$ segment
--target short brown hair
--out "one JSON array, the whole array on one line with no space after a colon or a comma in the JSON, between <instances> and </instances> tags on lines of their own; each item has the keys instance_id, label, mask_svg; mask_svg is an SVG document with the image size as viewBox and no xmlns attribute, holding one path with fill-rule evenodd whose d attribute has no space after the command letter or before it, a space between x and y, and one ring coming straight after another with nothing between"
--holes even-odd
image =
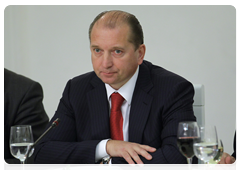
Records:
<instances>
[{"instance_id":1,"label":"short brown hair","mask_svg":"<svg viewBox=\"0 0 240 170\"><path fill-rule=\"evenodd\" d=\"M91 35L92 29L95 23L103 16L107 14L111 15L110 16L109 20L105 23L106 26L110 28L114 28L119 20L129 25L131 32L129 41L134 44L136 50L139 46L144 43L143 38L143 32L142 27L139 22L137 18L133 15L129 13L122 11L116 10L112 10L114 11L105 11L96 16L96 17L91 24L89 28L89 38L91 42Z\"/></svg>"}]
</instances>

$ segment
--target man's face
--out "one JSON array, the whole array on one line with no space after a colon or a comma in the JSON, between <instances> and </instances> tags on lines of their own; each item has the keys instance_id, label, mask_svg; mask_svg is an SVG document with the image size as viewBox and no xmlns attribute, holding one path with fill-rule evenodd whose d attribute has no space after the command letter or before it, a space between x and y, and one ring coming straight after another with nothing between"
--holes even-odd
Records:
<instances>
[{"instance_id":1,"label":"man's face","mask_svg":"<svg viewBox=\"0 0 240 170\"><path fill-rule=\"evenodd\" d=\"M94 24L91 34L91 41L90 45L93 68L98 77L105 83L109 84L112 88L117 89L121 87L132 77L135 72L137 68L142 62L144 57L145 51L145 45L141 45L136 51L134 45L128 41L129 37L130 30L128 25L126 24L113 28L108 28L100 24Z\"/></svg>"}]
</instances>

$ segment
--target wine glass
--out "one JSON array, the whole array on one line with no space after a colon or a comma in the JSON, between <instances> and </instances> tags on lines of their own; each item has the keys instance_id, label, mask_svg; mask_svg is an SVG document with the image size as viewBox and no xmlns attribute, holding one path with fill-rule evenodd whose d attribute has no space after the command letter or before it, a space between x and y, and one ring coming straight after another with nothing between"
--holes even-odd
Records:
<instances>
[{"instance_id":1,"label":"wine glass","mask_svg":"<svg viewBox=\"0 0 240 170\"><path fill-rule=\"evenodd\" d=\"M188 165L192 163L192 158L194 155L193 147L193 143L195 139L199 138L199 129L197 123L198 122L191 121L187 121L185 122L180 122L178 126L177 139L177 144L181 153L187 158Z\"/></svg>"},{"instance_id":2,"label":"wine glass","mask_svg":"<svg viewBox=\"0 0 240 170\"><path fill-rule=\"evenodd\" d=\"M218 144L218 152L214 158L215 159L212 159L207 163L212 164L216 164L220 161L224 151L224 147L221 139L219 139Z\"/></svg>"},{"instance_id":3,"label":"wine glass","mask_svg":"<svg viewBox=\"0 0 240 170\"><path fill-rule=\"evenodd\" d=\"M200 128L199 126L200 137L198 140L194 141L194 152L197 158L198 158L201 160L206 164L217 155L218 151L218 140L216 128L215 126L201 126Z\"/></svg>"},{"instance_id":4,"label":"wine glass","mask_svg":"<svg viewBox=\"0 0 240 170\"><path fill-rule=\"evenodd\" d=\"M32 130L30 125L17 125L11 127L10 136L10 150L12 155L16 158L20 160L21 164L24 164L26 157L27 154L31 145L33 145L34 140L33 139Z\"/></svg>"}]
</instances>

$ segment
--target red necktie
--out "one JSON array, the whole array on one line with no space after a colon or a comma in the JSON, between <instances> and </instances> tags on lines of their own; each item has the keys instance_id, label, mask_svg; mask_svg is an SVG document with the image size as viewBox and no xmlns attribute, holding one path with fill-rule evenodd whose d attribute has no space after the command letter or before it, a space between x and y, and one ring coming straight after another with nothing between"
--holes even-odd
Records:
<instances>
[{"instance_id":1,"label":"red necktie","mask_svg":"<svg viewBox=\"0 0 240 170\"><path fill-rule=\"evenodd\" d=\"M122 131L123 123L123 119L121 109L122 104L124 100L124 98L118 93L113 93L111 96L111 107L110 122L111 138L114 140L123 140L123 129Z\"/></svg>"}]
</instances>

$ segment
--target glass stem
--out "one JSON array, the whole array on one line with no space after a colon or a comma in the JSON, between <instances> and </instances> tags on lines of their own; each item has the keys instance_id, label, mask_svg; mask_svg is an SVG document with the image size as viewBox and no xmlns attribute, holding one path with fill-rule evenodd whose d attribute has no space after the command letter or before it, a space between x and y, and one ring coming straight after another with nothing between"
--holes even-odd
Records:
<instances>
[{"instance_id":1,"label":"glass stem","mask_svg":"<svg viewBox=\"0 0 240 170\"><path fill-rule=\"evenodd\" d=\"M23 160L20 160L21 164L21 170L25 170L25 160L21 161Z\"/></svg>"},{"instance_id":2,"label":"glass stem","mask_svg":"<svg viewBox=\"0 0 240 170\"><path fill-rule=\"evenodd\" d=\"M192 158L187 158L187 160L188 164L192 164Z\"/></svg>"}]
</instances>

